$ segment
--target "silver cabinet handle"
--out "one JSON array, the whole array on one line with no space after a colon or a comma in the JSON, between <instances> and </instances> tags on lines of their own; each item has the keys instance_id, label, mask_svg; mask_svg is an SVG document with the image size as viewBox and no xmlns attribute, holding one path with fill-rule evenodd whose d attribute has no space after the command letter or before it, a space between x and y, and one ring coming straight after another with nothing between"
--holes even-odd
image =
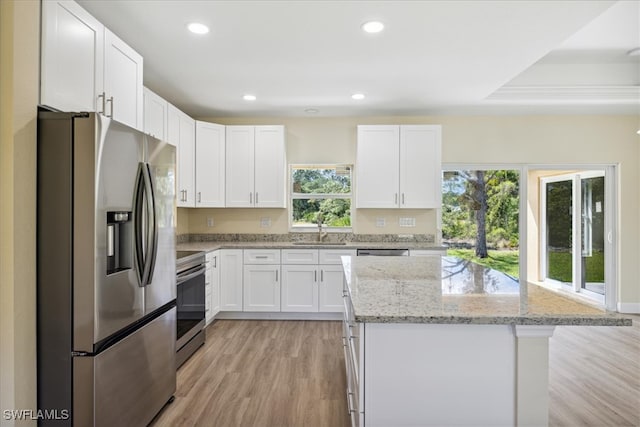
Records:
<instances>
[{"instance_id":1,"label":"silver cabinet handle","mask_svg":"<svg viewBox=\"0 0 640 427\"><path fill-rule=\"evenodd\" d=\"M354 394L355 393L351 392L347 389L347 393L348 409L348 414L350 417L351 413L355 412L352 405L352 397Z\"/></svg>"},{"instance_id":2,"label":"silver cabinet handle","mask_svg":"<svg viewBox=\"0 0 640 427\"><path fill-rule=\"evenodd\" d=\"M255 258L258 259L266 259L269 257L265 255L256 255Z\"/></svg>"},{"instance_id":3,"label":"silver cabinet handle","mask_svg":"<svg viewBox=\"0 0 640 427\"><path fill-rule=\"evenodd\" d=\"M275 270L276 277L275 275L276 278L275 281L278 282L278 270Z\"/></svg>"},{"instance_id":4,"label":"silver cabinet handle","mask_svg":"<svg viewBox=\"0 0 640 427\"><path fill-rule=\"evenodd\" d=\"M321 270L321 282L324 282L323 275L323 270Z\"/></svg>"},{"instance_id":5,"label":"silver cabinet handle","mask_svg":"<svg viewBox=\"0 0 640 427\"><path fill-rule=\"evenodd\" d=\"M254 193L250 192L250 204L253 204L253 194Z\"/></svg>"},{"instance_id":6,"label":"silver cabinet handle","mask_svg":"<svg viewBox=\"0 0 640 427\"><path fill-rule=\"evenodd\" d=\"M256 206L259 202L259 199L258 192L256 192L255 195L255 200Z\"/></svg>"},{"instance_id":7,"label":"silver cabinet handle","mask_svg":"<svg viewBox=\"0 0 640 427\"><path fill-rule=\"evenodd\" d=\"M395 193L394 199L394 203L397 204L398 202L398 193Z\"/></svg>"},{"instance_id":8,"label":"silver cabinet handle","mask_svg":"<svg viewBox=\"0 0 640 427\"><path fill-rule=\"evenodd\" d=\"M188 198L188 190L185 189L184 192L185 196L184 194L184 201L186 202Z\"/></svg>"},{"instance_id":9,"label":"silver cabinet handle","mask_svg":"<svg viewBox=\"0 0 640 427\"><path fill-rule=\"evenodd\" d=\"M404 206L405 202L405 193L402 193L402 203Z\"/></svg>"},{"instance_id":10,"label":"silver cabinet handle","mask_svg":"<svg viewBox=\"0 0 640 427\"><path fill-rule=\"evenodd\" d=\"M314 271L314 282L317 282L317 271Z\"/></svg>"},{"instance_id":11,"label":"silver cabinet handle","mask_svg":"<svg viewBox=\"0 0 640 427\"><path fill-rule=\"evenodd\" d=\"M105 108L106 96L105 92L103 92L99 95L98 96L98 100L102 99L102 111L98 111L98 113L104 115L105 113Z\"/></svg>"},{"instance_id":12,"label":"silver cabinet handle","mask_svg":"<svg viewBox=\"0 0 640 427\"><path fill-rule=\"evenodd\" d=\"M110 98L108 98L106 102L110 102L111 106L111 110L110 108L111 113L110 115L106 115L107 117L112 118L113 118L114 106L114 99L112 95Z\"/></svg>"},{"instance_id":13,"label":"silver cabinet handle","mask_svg":"<svg viewBox=\"0 0 640 427\"><path fill-rule=\"evenodd\" d=\"M201 203L201 192L198 192L198 203Z\"/></svg>"},{"instance_id":14,"label":"silver cabinet handle","mask_svg":"<svg viewBox=\"0 0 640 427\"><path fill-rule=\"evenodd\" d=\"M213 259L214 263L213 264L213 268L217 268L217 256L214 256Z\"/></svg>"}]
</instances>

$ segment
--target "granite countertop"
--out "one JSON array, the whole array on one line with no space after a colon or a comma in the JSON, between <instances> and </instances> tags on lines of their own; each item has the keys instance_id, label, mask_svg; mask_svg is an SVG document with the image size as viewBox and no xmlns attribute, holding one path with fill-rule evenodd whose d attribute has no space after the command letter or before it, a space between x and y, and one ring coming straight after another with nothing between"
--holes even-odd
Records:
<instances>
[{"instance_id":1,"label":"granite countertop","mask_svg":"<svg viewBox=\"0 0 640 427\"><path fill-rule=\"evenodd\" d=\"M582 303L539 286L530 284L522 288L516 280L502 273L460 259L435 254L430 256L416 257L342 257L356 322L385 323L485 324L628 326L632 325L632 320Z\"/></svg>"},{"instance_id":2,"label":"granite countertop","mask_svg":"<svg viewBox=\"0 0 640 427\"><path fill-rule=\"evenodd\" d=\"M178 243L177 250L191 250L211 251L219 249L307 249L311 248L320 249L352 249L395 248L419 250L424 250L445 251L446 247L432 243L420 242L345 242L345 244L321 244L315 243L305 244L302 242L274 242L246 241L240 242L218 241L208 241L204 242L198 242Z\"/></svg>"}]
</instances>

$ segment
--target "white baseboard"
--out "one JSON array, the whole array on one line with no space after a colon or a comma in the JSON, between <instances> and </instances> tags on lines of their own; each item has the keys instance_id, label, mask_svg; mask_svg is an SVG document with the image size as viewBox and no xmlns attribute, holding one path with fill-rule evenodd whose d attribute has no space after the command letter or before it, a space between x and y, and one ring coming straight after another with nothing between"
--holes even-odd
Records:
<instances>
[{"instance_id":1,"label":"white baseboard","mask_svg":"<svg viewBox=\"0 0 640 427\"><path fill-rule=\"evenodd\" d=\"M320 313L276 312L220 312L216 314L215 319L225 319L248 320L343 320L343 312L327 313Z\"/></svg>"},{"instance_id":2,"label":"white baseboard","mask_svg":"<svg viewBox=\"0 0 640 427\"><path fill-rule=\"evenodd\" d=\"M620 301L617 305L617 311L621 313L636 314L640 314L640 303L620 303Z\"/></svg>"}]
</instances>

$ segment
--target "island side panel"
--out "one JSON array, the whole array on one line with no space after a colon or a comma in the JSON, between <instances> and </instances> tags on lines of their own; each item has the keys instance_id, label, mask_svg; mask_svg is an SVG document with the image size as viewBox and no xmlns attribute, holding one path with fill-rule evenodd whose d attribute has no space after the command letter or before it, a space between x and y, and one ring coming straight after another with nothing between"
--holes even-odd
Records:
<instances>
[{"instance_id":1,"label":"island side panel","mask_svg":"<svg viewBox=\"0 0 640 427\"><path fill-rule=\"evenodd\" d=\"M555 327L546 325L518 325L514 327L517 343L516 357L517 375L517 426L521 427L530 426L547 426L549 418L549 393L548 389L549 371L549 339L553 334Z\"/></svg>"},{"instance_id":2,"label":"island side panel","mask_svg":"<svg viewBox=\"0 0 640 427\"><path fill-rule=\"evenodd\" d=\"M364 416L366 426L465 425L509 426L516 424L515 415L516 359L514 329L508 325L474 325L375 323L365 323L364 378Z\"/></svg>"}]
</instances>

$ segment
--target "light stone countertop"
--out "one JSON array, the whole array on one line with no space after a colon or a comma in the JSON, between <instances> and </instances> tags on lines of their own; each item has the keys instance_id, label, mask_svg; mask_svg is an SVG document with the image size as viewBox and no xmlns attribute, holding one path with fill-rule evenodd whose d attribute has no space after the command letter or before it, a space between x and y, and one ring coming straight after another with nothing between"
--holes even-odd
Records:
<instances>
[{"instance_id":1,"label":"light stone countertop","mask_svg":"<svg viewBox=\"0 0 640 427\"><path fill-rule=\"evenodd\" d=\"M389 249L394 248L420 250L432 250L438 252L442 252L446 251L446 247L436 245L432 243L412 242L347 242L344 244L305 244L289 242L262 242L258 241L254 242L245 241L241 242L213 241L207 241L205 242L195 242L181 243L177 244L177 250L200 251L205 251L207 252L220 249L307 249L311 248L320 249L369 249L380 248Z\"/></svg>"},{"instance_id":2,"label":"light stone countertop","mask_svg":"<svg viewBox=\"0 0 640 427\"><path fill-rule=\"evenodd\" d=\"M356 321L374 323L490 324L543 325L631 326L632 320L615 313L610 313L580 302L539 286L530 284L522 289L517 281L502 273L457 258L438 255L417 257L342 257L343 265Z\"/></svg>"}]
</instances>

